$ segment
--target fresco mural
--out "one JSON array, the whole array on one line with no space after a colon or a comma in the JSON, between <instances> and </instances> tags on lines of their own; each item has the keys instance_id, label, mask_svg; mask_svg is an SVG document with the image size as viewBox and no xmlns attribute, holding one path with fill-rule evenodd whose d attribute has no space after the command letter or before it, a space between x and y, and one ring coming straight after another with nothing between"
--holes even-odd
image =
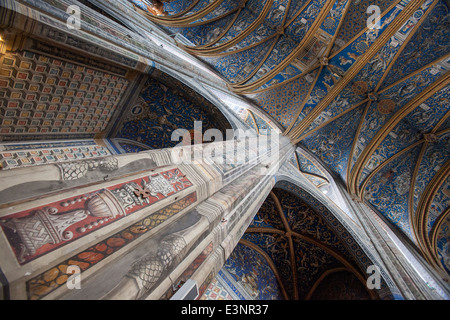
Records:
<instances>
[{"instance_id":1,"label":"fresco mural","mask_svg":"<svg viewBox=\"0 0 450 320\"><path fill-rule=\"evenodd\" d=\"M354 275L346 271L342 271L329 274L323 279L314 291L310 298L312 300L370 300L370 297L364 287L361 283Z\"/></svg>"},{"instance_id":2,"label":"fresco mural","mask_svg":"<svg viewBox=\"0 0 450 320\"><path fill-rule=\"evenodd\" d=\"M270 300L277 299L334 299L340 291L341 298L356 299L374 299L378 295L368 292L354 273L359 271L357 260L366 265L369 261L355 241L339 227L335 217L327 211L325 207L299 188L287 182L280 182L265 201L243 236L239 244L226 262L217 279L228 284L225 292L234 292L234 299L249 299L253 298ZM325 277L330 271L343 268L350 275L333 279ZM316 288L319 283L334 289L328 296L323 293L321 287ZM354 265L350 273L348 265ZM343 289L344 282L347 288Z\"/></svg>"},{"instance_id":3,"label":"fresco mural","mask_svg":"<svg viewBox=\"0 0 450 320\"><path fill-rule=\"evenodd\" d=\"M442 223L437 232L437 242L436 246L437 250L437 254L441 263L449 273L450 269L450 245L449 247L450 239L450 220L447 216L447 219Z\"/></svg>"},{"instance_id":4,"label":"fresco mural","mask_svg":"<svg viewBox=\"0 0 450 320\"><path fill-rule=\"evenodd\" d=\"M250 298L256 300L277 300L282 299L282 295L275 277L272 271L262 256L250 248L239 243L224 265L222 272L226 272L226 274L221 277L227 279L232 284L239 288Z\"/></svg>"},{"instance_id":5,"label":"fresco mural","mask_svg":"<svg viewBox=\"0 0 450 320\"><path fill-rule=\"evenodd\" d=\"M63 200L40 207L33 208L10 216L1 217L0 224L20 264L25 264L60 247L87 235L98 229L114 223L126 216L131 214L192 186L192 184L178 168L139 179L116 185L87 194ZM136 190L141 190L142 196L136 197ZM148 188L152 191L145 194L143 190Z\"/></svg>"},{"instance_id":6,"label":"fresco mural","mask_svg":"<svg viewBox=\"0 0 450 320\"><path fill-rule=\"evenodd\" d=\"M81 140L45 142L40 143L38 142L8 143L0 144L0 170L6 170L21 167L25 167L55 163L60 163L83 159L83 160L101 158L111 155L110 151L106 146L99 145L95 140Z\"/></svg>"},{"instance_id":7,"label":"fresco mural","mask_svg":"<svg viewBox=\"0 0 450 320\"><path fill-rule=\"evenodd\" d=\"M450 66L450 43L445 31L449 21L448 0L428 0L420 3L408 0L392 1L320 1L249 0L239 4L226 1L197 20L174 26L164 22L161 26L171 33L178 33L184 37L183 48L211 66L214 70L226 78L230 88L239 94L245 95L286 129L285 134L311 152L345 183L354 197L364 200L414 243L426 243L426 239L417 239L417 225L425 225L428 236L447 207L445 203L431 205L429 213L420 212L416 215L421 222L414 222L415 213L426 189L448 160L446 132L449 112L448 86L445 82ZM369 29L370 5L379 7L381 15L379 27ZM255 128L256 117L247 117L247 123ZM203 12L200 5L192 13ZM435 201L443 199L440 191Z\"/></svg>"},{"instance_id":8,"label":"fresco mural","mask_svg":"<svg viewBox=\"0 0 450 320\"><path fill-rule=\"evenodd\" d=\"M448 2L441 0L429 0L419 4L408 0L396 1L305 1L291 2L279 0L258 2L249 0L237 9L227 0L216 10L201 18L201 23L189 23L181 27L163 26L174 33L178 32L192 43L184 48L198 57L227 79L236 93L245 94L286 129L286 134L315 155L347 184L352 193L369 203L412 241L416 241L411 217L426 186L448 158L445 138L439 135L441 150L438 156L429 149L421 159L413 158L424 162L418 168L418 176L413 177L414 161L396 159L398 163L410 164L393 170L391 187L381 185L377 179L388 170L386 164L416 143L420 143L428 133L438 133L444 129L441 122L448 116L448 86L442 86L425 100L412 107L416 97L426 92L445 77L450 69L450 43L444 32L449 20ZM366 23L371 13L367 11L370 5L379 6L381 17L379 28L368 28ZM428 231L439 216L430 213L426 222ZM403 18L399 28L391 28L392 22ZM350 70L354 72L350 81L342 81ZM418 185L410 190L405 186L408 181ZM410 191L414 190L413 203L409 205ZM295 51L297 59L287 59ZM252 126L255 119L248 118L248 123ZM319 26L313 26L312 21L319 21Z\"/></svg>"},{"instance_id":9,"label":"fresco mural","mask_svg":"<svg viewBox=\"0 0 450 320\"><path fill-rule=\"evenodd\" d=\"M96 68L80 64L75 61L69 62L63 58L59 59L49 55L36 53L26 50L14 52L8 52L0 57L0 98L2 102L0 106L1 120L0 138L4 141L19 141L92 138L97 134L105 130L117 107L125 90L130 83L127 79L115 73L100 71Z\"/></svg>"},{"instance_id":10,"label":"fresco mural","mask_svg":"<svg viewBox=\"0 0 450 320\"><path fill-rule=\"evenodd\" d=\"M138 98L138 104L131 106L117 133L114 138L119 138L133 140L148 146L150 149L159 149L173 147L182 141L172 141L172 133L178 129L184 129L188 130L193 134L194 130L201 130L202 134L209 129L217 129L221 131L225 140L226 134L226 129L231 129L231 126L223 114L212 104L193 90L168 75L160 73L157 77L150 77L146 83ZM194 127L196 121L202 122L202 128Z\"/></svg>"}]
</instances>

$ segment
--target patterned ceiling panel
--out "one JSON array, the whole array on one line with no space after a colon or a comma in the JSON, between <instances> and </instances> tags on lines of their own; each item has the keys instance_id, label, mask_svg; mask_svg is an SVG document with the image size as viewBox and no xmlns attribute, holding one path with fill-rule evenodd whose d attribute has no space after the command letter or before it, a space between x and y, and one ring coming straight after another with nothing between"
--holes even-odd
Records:
<instances>
[{"instance_id":1,"label":"patterned ceiling panel","mask_svg":"<svg viewBox=\"0 0 450 320\"><path fill-rule=\"evenodd\" d=\"M423 138L425 134L432 132L433 129L448 111L449 92L450 87L446 87L432 97L421 104L401 120L398 124L383 141L374 153L366 166L361 178L363 179L373 168L383 160L390 157L415 142ZM387 114L383 109L380 109L380 103L371 105L369 109L360 133L353 155L353 163L355 163L361 152L381 127L396 111L398 107L394 107L392 113ZM413 91L423 78L413 79L410 82L402 83L397 89L397 95L392 91L391 100L404 101L407 97L407 91ZM403 93L405 99L401 98Z\"/></svg>"},{"instance_id":2,"label":"patterned ceiling panel","mask_svg":"<svg viewBox=\"0 0 450 320\"><path fill-rule=\"evenodd\" d=\"M333 51L335 51L347 43L367 26L367 19L369 16L367 13L369 6L374 5L378 6L380 8L380 12L385 12L390 6L396 2L395 0L352 0L349 9L341 29L338 34ZM365 19L360 17L365 17Z\"/></svg>"},{"instance_id":3,"label":"patterned ceiling panel","mask_svg":"<svg viewBox=\"0 0 450 320\"><path fill-rule=\"evenodd\" d=\"M196 24L201 23L208 22L214 19L221 17L231 11L239 7L239 3L238 1L228 0L224 0L215 10L208 14L204 17L194 22Z\"/></svg>"},{"instance_id":4,"label":"patterned ceiling panel","mask_svg":"<svg viewBox=\"0 0 450 320\"><path fill-rule=\"evenodd\" d=\"M443 183L437 192L433 200L429 214L429 220L433 222L433 226L436 226L435 223L438 218L450 205L450 175ZM449 261L445 261L446 266L447 270L449 266ZM430 225L430 223L427 224Z\"/></svg>"},{"instance_id":5,"label":"patterned ceiling panel","mask_svg":"<svg viewBox=\"0 0 450 320\"><path fill-rule=\"evenodd\" d=\"M298 294L302 297L306 297L311 288L318 279L328 270L337 268L343 266L342 263L326 251L306 241L296 238L293 239L296 255L296 262L297 272L299 279L298 284Z\"/></svg>"},{"instance_id":6,"label":"patterned ceiling panel","mask_svg":"<svg viewBox=\"0 0 450 320\"><path fill-rule=\"evenodd\" d=\"M447 218L443 222L436 230L435 235L436 233L436 252L439 259L445 270L450 273L450 264L449 259L450 253L449 255L450 247L449 249L450 237L450 219L447 215ZM447 203L448 205L448 200Z\"/></svg>"},{"instance_id":7,"label":"patterned ceiling panel","mask_svg":"<svg viewBox=\"0 0 450 320\"><path fill-rule=\"evenodd\" d=\"M248 78L253 73L258 70L257 68L260 63L264 61L265 57L270 50L275 40L271 39L253 48L228 55L226 59L222 58L204 58L203 60L207 62L224 77L227 77L230 82L234 83L241 82Z\"/></svg>"},{"instance_id":8,"label":"patterned ceiling panel","mask_svg":"<svg viewBox=\"0 0 450 320\"><path fill-rule=\"evenodd\" d=\"M212 22L206 24L202 24L197 26L193 26L188 28L180 27L165 27L170 34L174 34L178 33L182 35L187 39L194 45L206 45L210 43L216 39L227 27L231 23L234 18L234 14L231 14Z\"/></svg>"},{"instance_id":9,"label":"patterned ceiling panel","mask_svg":"<svg viewBox=\"0 0 450 320\"><path fill-rule=\"evenodd\" d=\"M179 14L185 11L190 7L195 4L199 5L200 1L198 0L175 0L173 1L164 3L164 10L168 12L169 14L173 16L174 15Z\"/></svg>"},{"instance_id":10,"label":"patterned ceiling panel","mask_svg":"<svg viewBox=\"0 0 450 320\"><path fill-rule=\"evenodd\" d=\"M320 27L314 34L314 36L303 45L304 50L300 50L293 61L285 69L281 71L266 83L261 85L260 89L266 89L280 83L286 82L302 73L319 64L319 60L325 53L338 26L343 11L346 7L348 1L337 1ZM299 11L297 17L292 21L288 21L284 26L284 35L280 37L279 46L275 46L270 56L264 65L265 69L271 70L285 60L294 50L299 48L302 40L307 36L315 20L313 17L319 15L323 6L325 5L325 1L312 2L308 4L303 11ZM257 76L248 82L251 83L261 78Z\"/></svg>"},{"instance_id":11,"label":"patterned ceiling panel","mask_svg":"<svg viewBox=\"0 0 450 320\"><path fill-rule=\"evenodd\" d=\"M340 94L338 98L334 99L316 119L310 124L308 128L304 130L302 134L305 135L332 119L344 114L366 99L362 95L358 95L354 93L353 85L345 88ZM298 125L314 107L326 94L326 90L331 89L334 84L339 78L332 70L333 69L327 67L319 74L315 78L315 86L312 88L311 93L304 101L305 105L299 114L297 119L295 119L294 128Z\"/></svg>"},{"instance_id":12,"label":"patterned ceiling panel","mask_svg":"<svg viewBox=\"0 0 450 320\"><path fill-rule=\"evenodd\" d=\"M347 113L332 123L333 125L326 126L317 131L300 142L301 145L305 147L324 162L333 172L337 173L345 182L347 179L346 173L352 145L353 138L356 134L358 128L358 124L363 116L364 104L358 108L352 111Z\"/></svg>"},{"instance_id":13,"label":"patterned ceiling panel","mask_svg":"<svg viewBox=\"0 0 450 320\"><path fill-rule=\"evenodd\" d=\"M286 36L290 38L297 43L301 41L305 36L307 32L311 27L314 22L312 18L318 15L323 5L325 4L326 0L321 0L317 1L310 1L298 11L295 15L295 19L289 20L288 23L289 23L285 30Z\"/></svg>"},{"instance_id":14,"label":"patterned ceiling panel","mask_svg":"<svg viewBox=\"0 0 450 320\"><path fill-rule=\"evenodd\" d=\"M225 36L212 46L218 49L213 53L201 47L189 52L196 54L226 78L237 93L246 95L287 130L285 134L314 154L346 183L349 191L355 196L365 200L414 241L419 241L425 258L437 260L437 248L430 249L426 240L415 236L422 233L416 229L423 225L429 235L434 226L441 225L447 208L442 193L429 194L429 183L442 183L442 171L450 157L445 130L450 127L449 96L450 44L448 34L450 19L448 0L412 0L352 0L306 0L300 1L268 0L264 1L248 1L241 12L249 14L246 22L239 16ZM376 8L381 14L379 28L369 28L368 21ZM436 199L443 200L439 213L427 214L423 210L436 207ZM254 20L259 24L249 33L244 32ZM184 35L193 42L198 41L184 30ZM233 46L220 46L235 39ZM206 24L203 30L212 30Z\"/></svg>"},{"instance_id":15,"label":"patterned ceiling panel","mask_svg":"<svg viewBox=\"0 0 450 320\"><path fill-rule=\"evenodd\" d=\"M437 141L428 143L424 154L419 166L420 175L417 176L415 181L413 181L414 185L414 211L415 213L417 208L418 202L420 197L431 180L436 174L450 158L449 148L450 146L450 133L446 133L440 137ZM429 232L435 219L428 222L428 230Z\"/></svg>"},{"instance_id":16,"label":"patterned ceiling panel","mask_svg":"<svg viewBox=\"0 0 450 320\"><path fill-rule=\"evenodd\" d=\"M249 0L246 5L240 13L236 20L233 24L221 39L217 41L217 42L214 46L216 47L224 44L243 32L248 29L250 25L252 25L262 13L264 4L264 2L253 0ZM239 3L237 0L235 3Z\"/></svg>"},{"instance_id":17,"label":"patterned ceiling panel","mask_svg":"<svg viewBox=\"0 0 450 320\"><path fill-rule=\"evenodd\" d=\"M234 51L243 50L247 49L254 45L258 43L268 41L266 40L272 39L276 32L273 28L267 27L266 23L264 22L258 26L258 27L242 40L235 45L229 48L224 50L224 54L226 53L230 53Z\"/></svg>"},{"instance_id":18,"label":"patterned ceiling panel","mask_svg":"<svg viewBox=\"0 0 450 320\"><path fill-rule=\"evenodd\" d=\"M289 250L289 242L287 238L282 235L256 232L258 233L245 233L242 238L243 239L255 245L268 255L273 263L281 278L282 285L290 297L294 297L294 286L292 280L293 271L291 263L291 256Z\"/></svg>"},{"instance_id":19,"label":"patterned ceiling panel","mask_svg":"<svg viewBox=\"0 0 450 320\"><path fill-rule=\"evenodd\" d=\"M297 76L317 62L317 55L321 55L327 47L338 27L346 7L349 1L329 1L325 0L305 1L271 0L261 1L247 0L241 8L240 2L235 1L228 5L227 1L221 2L217 8L199 20L179 28L164 22L164 27L172 33L180 33L193 44L200 47L187 51L197 54L201 57L220 54L220 59L210 60L204 57L204 60L220 71L231 83L245 80L246 86L267 88ZM242 59L237 67L233 61L237 61L240 56L230 56L230 52L237 50L246 51L245 55L254 59L255 71L246 73L243 68L249 65L246 59ZM287 60L292 61L285 66L274 81L273 76L267 77L272 70L281 63L285 64ZM321 19L321 24L313 25L319 15ZM236 73L240 71L245 74L236 79ZM309 30L316 32L314 36L310 36ZM217 66L231 66L228 70ZM228 24L230 17L233 17L232 24ZM239 3L239 11L234 11ZM296 56L291 55L296 50ZM260 42L266 43L264 47ZM260 46L254 47L258 42ZM265 85L265 77L268 81Z\"/></svg>"},{"instance_id":20,"label":"patterned ceiling panel","mask_svg":"<svg viewBox=\"0 0 450 320\"><path fill-rule=\"evenodd\" d=\"M302 172L313 174L325 178L330 175L318 168L316 160L314 160L302 150L301 149L297 149L297 151L296 151L300 169L301 173Z\"/></svg>"},{"instance_id":21,"label":"patterned ceiling panel","mask_svg":"<svg viewBox=\"0 0 450 320\"><path fill-rule=\"evenodd\" d=\"M328 246L343 255L347 257L348 261L353 259L348 253L346 248L342 245L341 240L331 228L327 224L323 217L307 203L296 197L284 190L279 189L275 189L274 192L280 201L284 214L286 217L291 230L300 234L309 236Z\"/></svg>"},{"instance_id":22,"label":"patterned ceiling panel","mask_svg":"<svg viewBox=\"0 0 450 320\"><path fill-rule=\"evenodd\" d=\"M412 100L414 96L421 92L429 84L438 78L439 73L436 75L431 75L427 69L424 72L403 82L389 90L385 91L380 97L380 102L371 103L356 142L356 147L353 153L353 160L357 159L368 144L377 133L395 114L399 110L407 103ZM382 101L389 100L395 102L387 109L382 107Z\"/></svg>"},{"instance_id":23,"label":"patterned ceiling panel","mask_svg":"<svg viewBox=\"0 0 450 320\"><path fill-rule=\"evenodd\" d=\"M295 19L295 17L302 8L309 3L309 0L298 0L296 1L291 1L291 2L288 13L286 17L286 21L290 21L294 19Z\"/></svg>"},{"instance_id":24,"label":"patterned ceiling panel","mask_svg":"<svg viewBox=\"0 0 450 320\"><path fill-rule=\"evenodd\" d=\"M379 82L388 63L395 53L389 46L385 46L366 66L344 90L340 94L315 120L304 133L306 133L332 118L368 99L368 94L374 91L375 87L380 84ZM413 84L408 87L402 82L393 87L380 87L379 96L375 98L379 101L383 101L383 105L387 104L385 100L391 100L394 102L399 102L402 104L397 104L397 109L407 101L405 99L414 97L417 92L412 92L414 86L421 86L422 89L438 77L449 71L447 59L432 65L416 77L410 77L409 81ZM395 110L388 104L389 110L385 107L380 110L384 113L393 113ZM313 102L318 101L325 94L321 93L318 98L310 98ZM347 60L342 59L340 66L347 64ZM400 96L408 94L404 99L400 99ZM315 90L312 96L318 96ZM307 108L305 111L311 110Z\"/></svg>"},{"instance_id":25,"label":"patterned ceiling panel","mask_svg":"<svg viewBox=\"0 0 450 320\"><path fill-rule=\"evenodd\" d=\"M272 197L268 197L263 204L259 210L253 221L250 223L249 227L257 228L258 227L266 227L278 229L282 230L284 227L282 220L280 218L279 212L277 211L275 203Z\"/></svg>"},{"instance_id":26,"label":"patterned ceiling panel","mask_svg":"<svg viewBox=\"0 0 450 320\"><path fill-rule=\"evenodd\" d=\"M376 208L380 212L395 226L412 239L414 239L410 224L408 201L410 186L412 182L413 171L420 152L420 147L416 147L411 151L392 161L381 170L372 178L371 182L366 188L364 195L366 200Z\"/></svg>"},{"instance_id":27,"label":"patterned ceiling panel","mask_svg":"<svg viewBox=\"0 0 450 320\"><path fill-rule=\"evenodd\" d=\"M330 91L338 80L352 67L359 57L363 55L367 50L383 33L389 25L404 8L400 5L389 11L381 20L381 29L369 29L344 47L330 58L327 68L324 68L309 99L306 104L303 113L306 116ZM424 14L423 9L418 18L412 17L408 20L407 26L398 30L395 34L369 62L363 68L344 92L345 93L350 91L350 87L359 81L365 82L362 93L369 93L373 91L388 65L400 48L405 39ZM359 95L359 102L364 99L368 96ZM335 100L342 100L347 97L338 96ZM298 123L302 120L301 116L297 121ZM358 102L354 100L354 104ZM426 8L428 10L429 4Z\"/></svg>"},{"instance_id":28,"label":"patterned ceiling panel","mask_svg":"<svg viewBox=\"0 0 450 320\"><path fill-rule=\"evenodd\" d=\"M209 5L215 1L213 0L200 0L191 11L190 9L189 12L185 14L188 15L190 15L201 11ZM164 3L164 6L168 5L170 3ZM178 0L175 2L179 3L182 1Z\"/></svg>"},{"instance_id":29,"label":"patterned ceiling panel","mask_svg":"<svg viewBox=\"0 0 450 320\"><path fill-rule=\"evenodd\" d=\"M411 73L444 56L450 52L450 37L448 37L448 31L450 27L450 17L448 8L444 1L439 1L433 10L426 19L423 24L407 44L401 55L397 60L383 83L383 87L390 85Z\"/></svg>"},{"instance_id":30,"label":"patterned ceiling panel","mask_svg":"<svg viewBox=\"0 0 450 320\"><path fill-rule=\"evenodd\" d=\"M105 130L129 82L123 77L108 73L99 71L93 68L29 51L20 51L16 52L8 52L0 58L0 89L1 137L5 140L22 140L70 138L91 137Z\"/></svg>"},{"instance_id":31,"label":"patterned ceiling panel","mask_svg":"<svg viewBox=\"0 0 450 320\"><path fill-rule=\"evenodd\" d=\"M405 148L423 139L425 134L430 133L444 116L447 111L446 105L450 100L450 87L446 87L425 102L420 105L404 118L399 123L389 134L383 141L374 153L365 168L361 176L362 182L367 176L372 171L385 160L393 156ZM439 127L437 131L441 132L444 128Z\"/></svg>"},{"instance_id":32,"label":"patterned ceiling panel","mask_svg":"<svg viewBox=\"0 0 450 320\"><path fill-rule=\"evenodd\" d=\"M325 125L329 123L338 117L348 112L357 107L368 99L363 99L358 95L355 94L352 87L349 86L342 91L339 97L330 103L325 109L314 121L303 133L303 137L311 133L311 131L316 130L320 127ZM295 122L295 125L299 124L301 119L305 118L306 112L310 112L310 108L306 108L304 112L300 113L299 119Z\"/></svg>"},{"instance_id":33,"label":"patterned ceiling panel","mask_svg":"<svg viewBox=\"0 0 450 320\"><path fill-rule=\"evenodd\" d=\"M279 87L257 94L249 96L258 106L271 115L285 128L286 128L290 125L294 118L300 110L301 103L306 96L310 87L312 86L317 71L313 71L313 72L297 79L283 86Z\"/></svg>"},{"instance_id":34,"label":"patterned ceiling panel","mask_svg":"<svg viewBox=\"0 0 450 320\"><path fill-rule=\"evenodd\" d=\"M439 126L439 130L445 130L450 129L450 117L447 117L443 124L442 124L440 128Z\"/></svg>"},{"instance_id":35,"label":"patterned ceiling panel","mask_svg":"<svg viewBox=\"0 0 450 320\"><path fill-rule=\"evenodd\" d=\"M311 152L343 180L352 196L364 200L419 246L421 253L434 266L445 270L436 254L444 252L437 248L437 230L443 226L448 211L441 185L433 186L429 184L443 183L449 156L446 134L450 126L449 79L450 72L449 4L448 0L372 0L304 0L300 1L272 0L259 1L251 0L245 2L211 1L219 5L212 11L206 10L208 4L202 1L188 14L199 13L203 25L174 28L166 20L163 27L181 34L194 45L185 48L187 52L196 55L228 80L230 88L238 94L245 95L286 129L285 133L295 144L299 143ZM375 8L381 13L379 26L370 29L368 17L373 17ZM246 118L254 128L263 127L253 115ZM405 187L408 180L413 185ZM379 184L380 178L387 183ZM438 205L437 199L445 201Z\"/></svg>"}]
</instances>

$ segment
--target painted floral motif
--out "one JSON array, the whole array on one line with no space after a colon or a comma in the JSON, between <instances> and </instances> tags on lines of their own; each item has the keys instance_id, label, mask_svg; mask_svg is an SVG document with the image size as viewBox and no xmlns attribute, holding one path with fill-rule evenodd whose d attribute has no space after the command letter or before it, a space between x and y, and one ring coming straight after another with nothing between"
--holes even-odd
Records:
<instances>
[{"instance_id":1,"label":"painted floral motif","mask_svg":"<svg viewBox=\"0 0 450 320\"><path fill-rule=\"evenodd\" d=\"M230 288L246 288L244 291L255 297L261 294L261 288L258 284L262 273L258 273L252 267L257 259L247 259L252 255L247 251L253 251L255 246L262 250L269 258L274 266L282 286L290 298L294 296L294 291L298 291L300 297L305 297L316 280L327 270L342 266L342 262L323 248L313 243L296 236L292 237L294 257L292 257L290 241L285 233L285 226L273 197L269 196L265 201L242 238L244 242L232 254L226 264L224 270L232 275L236 284ZM335 221L332 215L322 214L327 212L325 207L304 192L300 192L289 183L283 182L278 184L284 189L275 188L273 192L280 202L284 217L293 233L311 238L336 252L349 261L354 261L354 257L350 253L347 244L353 252L359 252L357 257L367 263L369 262L357 244L351 241L350 235ZM298 278L298 288L293 287L293 276L295 272ZM295 260L296 269L293 268L292 259ZM264 258L261 263L269 264ZM295 196L293 192L299 194L302 198ZM344 242L340 236L346 237ZM340 230L340 235L335 229ZM308 201L315 201L313 204ZM245 249L245 254L241 253Z\"/></svg>"},{"instance_id":2,"label":"painted floral motif","mask_svg":"<svg viewBox=\"0 0 450 320\"><path fill-rule=\"evenodd\" d=\"M450 46L450 40L446 32L450 19L449 9L446 3L442 0L435 7L409 42L399 58L397 60L384 82L383 87L390 85L401 79L403 77L434 61L448 53Z\"/></svg>"},{"instance_id":3,"label":"painted floral motif","mask_svg":"<svg viewBox=\"0 0 450 320\"><path fill-rule=\"evenodd\" d=\"M448 217L442 225L438 233L437 244L437 252L438 256L440 259L441 263L447 272L450 272L450 220Z\"/></svg>"},{"instance_id":4,"label":"painted floral motif","mask_svg":"<svg viewBox=\"0 0 450 320\"><path fill-rule=\"evenodd\" d=\"M319 130L315 135L308 137L301 142L307 149L311 150L314 154L320 158L335 172L339 173L342 179L346 180L346 172L348 160L352 143L352 139L356 133L357 127L363 111L362 106L352 112L350 112L336 121L335 126L327 126Z\"/></svg>"}]
</instances>

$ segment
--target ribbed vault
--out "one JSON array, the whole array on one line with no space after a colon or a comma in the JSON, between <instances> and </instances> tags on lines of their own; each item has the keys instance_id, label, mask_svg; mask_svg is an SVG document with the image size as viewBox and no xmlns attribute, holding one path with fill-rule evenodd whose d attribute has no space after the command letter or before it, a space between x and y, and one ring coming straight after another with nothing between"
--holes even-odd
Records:
<instances>
[{"instance_id":1,"label":"ribbed vault","mask_svg":"<svg viewBox=\"0 0 450 320\"><path fill-rule=\"evenodd\" d=\"M346 271L359 284L355 287L366 287L366 276L355 261L354 257L349 252L347 246L351 241L347 239L347 245L341 237L329 224L326 217L321 214L320 209L311 207L309 203L290 192L280 188L275 188L266 200L242 238L239 243L255 251L261 255L272 270L284 299L295 300L309 299L314 295L314 291L324 278L335 272ZM375 291L365 289L363 293L359 293L357 299L378 299ZM344 297L334 297L335 300ZM347 290L352 291L353 287Z\"/></svg>"},{"instance_id":2,"label":"ribbed vault","mask_svg":"<svg viewBox=\"0 0 450 320\"><path fill-rule=\"evenodd\" d=\"M427 261L444 275L449 275L449 177L450 161L449 145L450 85L450 39L447 32L450 28L449 0L394 0L386 1L360 0L250 0L244 1L224 0L208 1L204 0L174 1L163 3L169 16L156 16L144 11L140 1L133 0L137 9L171 34L175 34L180 47L207 63L225 78L233 91L246 96L279 123L294 143L302 146L322 160L345 184L355 200L363 201L371 206L415 244ZM379 26L372 29L369 18L374 12L368 9L372 4L379 7L381 14Z\"/></svg>"}]
</instances>

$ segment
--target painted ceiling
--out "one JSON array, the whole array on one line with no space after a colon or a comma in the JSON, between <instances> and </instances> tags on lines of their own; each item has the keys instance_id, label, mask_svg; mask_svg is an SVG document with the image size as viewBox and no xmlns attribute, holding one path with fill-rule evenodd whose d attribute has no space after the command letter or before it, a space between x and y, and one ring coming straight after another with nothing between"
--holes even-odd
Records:
<instances>
[{"instance_id":1,"label":"painted ceiling","mask_svg":"<svg viewBox=\"0 0 450 320\"><path fill-rule=\"evenodd\" d=\"M292 166L298 170L314 185L319 189L330 184L330 180L329 174L328 174L316 166L318 164L314 164L312 159L308 155L304 153L300 153L301 150L298 149L289 160L289 162Z\"/></svg>"},{"instance_id":2,"label":"painted ceiling","mask_svg":"<svg viewBox=\"0 0 450 320\"><path fill-rule=\"evenodd\" d=\"M0 57L0 113L2 117L1 122L0 137L2 141L61 139L91 138L105 130L130 82L124 77L125 71L103 64L104 69L109 69L111 73L100 71L95 68L80 64L74 59L58 59L46 54L33 52L32 50L8 51ZM43 45L39 48L44 52L54 50L51 45ZM68 53L60 49L60 57L65 58Z\"/></svg>"},{"instance_id":3,"label":"painted ceiling","mask_svg":"<svg viewBox=\"0 0 450 320\"><path fill-rule=\"evenodd\" d=\"M319 158L333 173L343 181L354 198L370 205L413 242L430 263L445 273L450 271L449 221L450 187L449 183L450 157L449 139L450 91L449 81L450 59L450 17L448 0L242 0L177 0L163 3L168 16L155 16L145 12L146 6L140 0L132 0L137 10L159 25L176 39L180 47L202 60L224 77L232 91L247 97L279 123L285 130L284 134ZM368 8L375 5L381 14L379 24L371 25L374 10Z\"/></svg>"},{"instance_id":4,"label":"painted ceiling","mask_svg":"<svg viewBox=\"0 0 450 320\"><path fill-rule=\"evenodd\" d=\"M126 139L119 143L126 152L135 152L144 149L160 149L174 147L182 141L172 138L172 133L178 129L184 129L189 131L192 139L194 130L201 130L202 134L209 129L219 129L226 138L226 129L231 129L231 126L223 114L211 103L199 94L181 82L162 72L156 71L147 80L135 103L129 106L113 138ZM201 122L201 126L194 127L195 122Z\"/></svg>"},{"instance_id":5,"label":"painted ceiling","mask_svg":"<svg viewBox=\"0 0 450 320\"><path fill-rule=\"evenodd\" d=\"M273 190L262 206L224 266L221 277L234 284L234 288L242 288L248 294L243 298L270 300L287 299L292 300L317 299L328 299L324 293L329 290L319 289L319 286L340 287L339 283L345 283L345 290L341 290L339 294L327 296L331 299L375 299L379 297L373 292L366 291L364 271L365 265L371 263L357 244L339 223L333 217L324 206L298 187L286 182L280 182ZM330 277L337 279L329 281Z\"/></svg>"}]
</instances>

